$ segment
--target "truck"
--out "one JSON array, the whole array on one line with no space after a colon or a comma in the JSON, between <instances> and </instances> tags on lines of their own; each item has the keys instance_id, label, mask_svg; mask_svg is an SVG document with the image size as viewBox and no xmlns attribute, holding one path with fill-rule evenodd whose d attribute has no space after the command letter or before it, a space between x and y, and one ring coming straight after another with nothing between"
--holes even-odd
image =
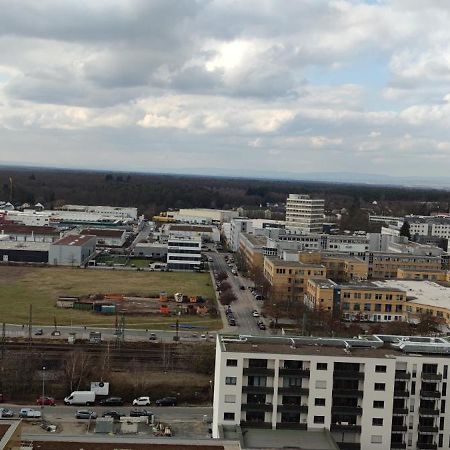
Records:
<instances>
[{"instance_id":1,"label":"truck","mask_svg":"<svg viewBox=\"0 0 450 450\"><path fill-rule=\"evenodd\" d=\"M41 411L30 408L22 408L19 413L19 417L22 418L40 418L42 415Z\"/></svg>"},{"instance_id":2,"label":"truck","mask_svg":"<svg viewBox=\"0 0 450 450\"><path fill-rule=\"evenodd\" d=\"M74 391L68 396L63 400L66 405L83 405L87 406L95 404L96 393L92 391Z\"/></svg>"}]
</instances>

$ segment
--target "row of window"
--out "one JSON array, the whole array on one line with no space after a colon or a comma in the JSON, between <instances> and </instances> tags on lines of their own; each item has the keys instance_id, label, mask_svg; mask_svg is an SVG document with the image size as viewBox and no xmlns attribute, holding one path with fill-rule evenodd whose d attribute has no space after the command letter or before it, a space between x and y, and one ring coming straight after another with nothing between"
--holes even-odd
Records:
<instances>
[{"instance_id":1,"label":"row of window","mask_svg":"<svg viewBox=\"0 0 450 450\"><path fill-rule=\"evenodd\" d=\"M364 297L363 297L361 292L354 292L353 294L353 298L357 299L361 299L363 298L367 300L373 299L372 298L372 293L364 293ZM377 300L382 300L383 298L383 294L379 293L375 293L377 294L374 294L374 299ZM394 295L392 294L385 294L384 297L385 300L392 300L394 299ZM343 298L351 298L351 292L343 292ZM395 299L398 300L403 300L403 294L395 294Z\"/></svg>"},{"instance_id":2,"label":"row of window","mask_svg":"<svg viewBox=\"0 0 450 450\"><path fill-rule=\"evenodd\" d=\"M382 312L383 304L375 303L376 304L370 303L363 303L363 310L360 303L355 303L351 304L347 302L343 302L342 307L343 311L349 311L352 305L353 311L360 311L362 310L367 311L371 311ZM384 304L384 312L393 312L395 309L395 312L403 312L403 305L401 304L394 305L390 304Z\"/></svg>"}]
</instances>

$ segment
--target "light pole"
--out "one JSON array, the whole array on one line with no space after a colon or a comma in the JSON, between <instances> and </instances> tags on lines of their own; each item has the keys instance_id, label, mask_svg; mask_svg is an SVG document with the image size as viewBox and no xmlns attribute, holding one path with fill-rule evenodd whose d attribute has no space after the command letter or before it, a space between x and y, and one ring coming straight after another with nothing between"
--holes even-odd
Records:
<instances>
[{"instance_id":1,"label":"light pole","mask_svg":"<svg viewBox=\"0 0 450 450\"><path fill-rule=\"evenodd\" d=\"M41 408L43 414L45 399L45 372L46 368L44 365L42 368L42 391L41 404Z\"/></svg>"}]
</instances>

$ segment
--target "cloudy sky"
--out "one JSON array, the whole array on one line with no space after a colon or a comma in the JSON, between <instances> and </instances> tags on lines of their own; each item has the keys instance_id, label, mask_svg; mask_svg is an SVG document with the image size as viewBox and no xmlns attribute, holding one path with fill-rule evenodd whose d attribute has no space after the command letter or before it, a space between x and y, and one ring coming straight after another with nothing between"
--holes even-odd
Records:
<instances>
[{"instance_id":1,"label":"cloudy sky","mask_svg":"<svg viewBox=\"0 0 450 450\"><path fill-rule=\"evenodd\" d=\"M11 164L149 171L160 171L248 173L360 172L395 175L446 176L450 165L450 0L131 0L0 0L0 164Z\"/></svg>"}]
</instances>

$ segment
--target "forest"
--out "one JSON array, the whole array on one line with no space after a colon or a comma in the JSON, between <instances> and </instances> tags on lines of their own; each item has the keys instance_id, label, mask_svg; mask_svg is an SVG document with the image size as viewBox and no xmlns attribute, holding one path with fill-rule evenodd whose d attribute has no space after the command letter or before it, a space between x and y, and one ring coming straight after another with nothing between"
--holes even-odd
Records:
<instances>
[{"instance_id":1,"label":"forest","mask_svg":"<svg viewBox=\"0 0 450 450\"><path fill-rule=\"evenodd\" d=\"M347 208L352 218L363 212L367 218L367 212L398 215L410 213L425 214L435 210L448 211L449 192L444 190L318 182L259 179L208 177L181 175L132 173L30 168L18 168L2 167L0 171L0 201L12 201L14 205L42 203L47 208L56 208L64 203L123 206L135 206L148 217L165 210L190 207L221 208L225 209L243 207L249 210L262 209L276 205L282 206L289 193L305 193L325 200L327 210Z\"/></svg>"}]
</instances>

